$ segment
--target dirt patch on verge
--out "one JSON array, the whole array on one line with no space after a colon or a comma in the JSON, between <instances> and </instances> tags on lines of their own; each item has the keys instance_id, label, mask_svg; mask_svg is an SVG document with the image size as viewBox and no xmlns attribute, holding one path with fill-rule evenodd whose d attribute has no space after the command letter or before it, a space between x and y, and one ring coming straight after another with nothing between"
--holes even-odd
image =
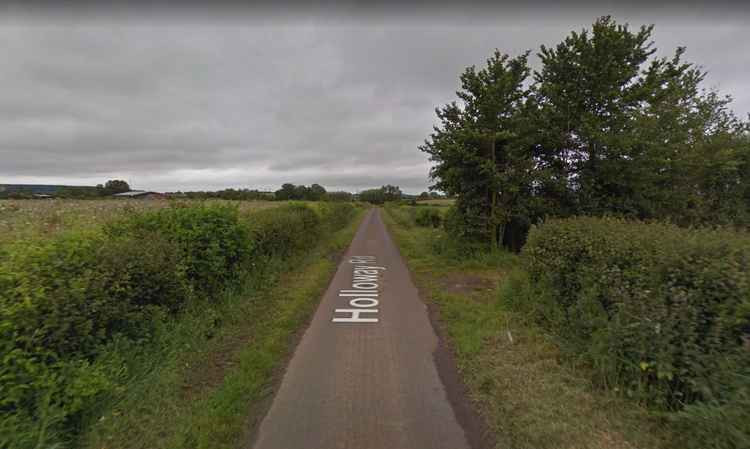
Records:
<instances>
[{"instance_id":1,"label":"dirt patch on verge","mask_svg":"<svg viewBox=\"0 0 750 449\"><path fill-rule=\"evenodd\" d=\"M438 284L444 292L451 294L470 294L481 291L494 290L497 285L497 279L492 279L464 273L450 273L438 281Z\"/></svg>"},{"instance_id":2,"label":"dirt patch on verge","mask_svg":"<svg viewBox=\"0 0 750 449\"><path fill-rule=\"evenodd\" d=\"M182 397L186 399L196 399L208 392L221 385L228 371L235 365L239 353L246 345L251 344L253 327L249 326L241 335L230 335L222 337L218 344L200 360L193 362L193 368L186 373L181 389Z\"/></svg>"}]
</instances>

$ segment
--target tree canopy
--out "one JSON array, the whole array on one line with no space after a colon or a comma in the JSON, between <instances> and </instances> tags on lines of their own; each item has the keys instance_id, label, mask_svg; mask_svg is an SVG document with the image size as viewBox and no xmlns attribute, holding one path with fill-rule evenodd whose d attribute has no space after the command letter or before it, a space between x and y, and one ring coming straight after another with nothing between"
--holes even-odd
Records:
<instances>
[{"instance_id":1,"label":"tree canopy","mask_svg":"<svg viewBox=\"0 0 750 449\"><path fill-rule=\"evenodd\" d=\"M401 199L402 193L398 186L389 185L385 185L379 188L364 190L359 193L359 199L362 201L369 202L373 204L382 204L389 201L396 201Z\"/></svg>"},{"instance_id":2,"label":"tree canopy","mask_svg":"<svg viewBox=\"0 0 750 449\"><path fill-rule=\"evenodd\" d=\"M281 188L275 192L275 199L280 200L301 200L318 201L324 199L327 192L325 188L318 184L313 184L309 187L304 185L295 185L290 183L286 183L281 186Z\"/></svg>"},{"instance_id":3,"label":"tree canopy","mask_svg":"<svg viewBox=\"0 0 750 449\"><path fill-rule=\"evenodd\" d=\"M664 219L683 224L750 224L750 185L748 123L737 118L728 108L731 99L700 87L705 75L696 65L683 61L685 48L677 48L671 57L656 58L651 25L635 30L602 16L589 29L573 32L555 47L540 47L541 68L530 75L527 52L513 58L496 50L482 69L468 67L460 77L459 100L435 109L440 124L420 148L434 163L431 173L435 188L457 197L453 232L468 238L519 249L527 226L548 215L565 216L580 214Z\"/></svg>"}]
</instances>

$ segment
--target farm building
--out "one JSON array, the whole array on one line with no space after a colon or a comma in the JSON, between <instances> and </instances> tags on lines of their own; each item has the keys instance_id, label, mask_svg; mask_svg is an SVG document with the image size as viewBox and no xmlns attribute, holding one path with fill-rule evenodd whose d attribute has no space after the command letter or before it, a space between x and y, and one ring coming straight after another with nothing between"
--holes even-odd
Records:
<instances>
[{"instance_id":1,"label":"farm building","mask_svg":"<svg viewBox=\"0 0 750 449\"><path fill-rule=\"evenodd\" d=\"M165 199L167 196L161 193L148 191L133 190L131 191L114 194L111 196L118 198L148 199Z\"/></svg>"}]
</instances>

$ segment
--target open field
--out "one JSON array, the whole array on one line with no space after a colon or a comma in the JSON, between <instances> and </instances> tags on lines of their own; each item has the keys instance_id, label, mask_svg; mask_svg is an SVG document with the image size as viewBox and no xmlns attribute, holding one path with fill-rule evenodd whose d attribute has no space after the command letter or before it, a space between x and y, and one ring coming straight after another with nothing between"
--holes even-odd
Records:
<instances>
[{"instance_id":1,"label":"open field","mask_svg":"<svg viewBox=\"0 0 750 449\"><path fill-rule=\"evenodd\" d=\"M513 272L520 269L518 256L502 251L493 254L480 252L468 253L452 246L442 230L414 225L407 207L387 208L386 221L415 278L421 294L436 318L440 332L454 353L459 372L471 398L496 438L496 447L507 449L612 449L665 447L670 437L660 421L643 408L633 402L595 387L587 368L562 362L564 358L553 337L538 327L526 317L508 307L508 297L516 292L510 280Z\"/></svg>"},{"instance_id":2,"label":"open field","mask_svg":"<svg viewBox=\"0 0 750 449\"><path fill-rule=\"evenodd\" d=\"M47 200L0 200L0 244L21 238L51 236L62 230L73 228L87 228L100 225L122 216L123 214L163 208L175 203L192 204L200 202L199 200L147 200L125 199L84 200L62 199L51 199ZM242 211L275 207L286 203L267 201L240 201L208 200L210 204L220 203L235 204Z\"/></svg>"},{"instance_id":3,"label":"open field","mask_svg":"<svg viewBox=\"0 0 750 449\"><path fill-rule=\"evenodd\" d=\"M451 206L455 203L455 199L430 199L428 200L417 200L418 205L419 204L424 204L436 206L447 206L445 207Z\"/></svg>"}]
</instances>

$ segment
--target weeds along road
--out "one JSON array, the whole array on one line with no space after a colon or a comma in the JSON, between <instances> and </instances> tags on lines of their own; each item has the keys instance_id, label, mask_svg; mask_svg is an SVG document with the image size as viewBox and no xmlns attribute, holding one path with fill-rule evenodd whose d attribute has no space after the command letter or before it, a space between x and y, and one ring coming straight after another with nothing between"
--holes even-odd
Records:
<instances>
[{"instance_id":1,"label":"weeds along road","mask_svg":"<svg viewBox=\"0 0 750 449\"><path fill-rule=\"evenodd\" d=\"M379 209L372 209L365 217L290 362L279 389L251 444L254 449L426 449L430 448L461 449L470 447L465 433L457 419L433 358L439 342L429 320L427 308L420 299L406 267L381 218Z\"/></svg>"}]
</instances>

